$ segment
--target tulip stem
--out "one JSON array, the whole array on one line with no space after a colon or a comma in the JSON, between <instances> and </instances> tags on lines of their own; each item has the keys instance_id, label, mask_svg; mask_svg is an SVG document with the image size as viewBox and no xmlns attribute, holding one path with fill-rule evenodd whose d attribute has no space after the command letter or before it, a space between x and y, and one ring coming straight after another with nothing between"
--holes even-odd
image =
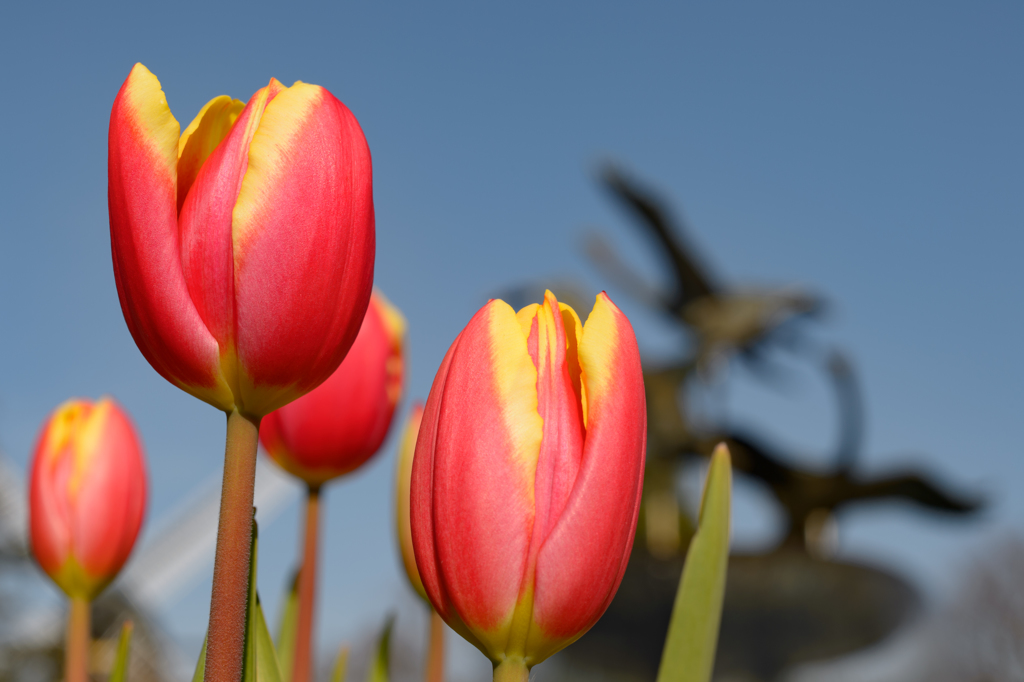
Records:
<instances>
[{"instance_id":1,"label":"tulip stem","mask_svg":"<svg viewBox=\"0 0 1024 682\"><path fill-rule=\"evenodd\" d=\"M318 556L319 496L319 486L309 485L306 509L305 531L302 568L299 575L298 609L294 658L291 682L308 682L310 675L313 651L312 642L313 620L315 603L316 575Z\"/></svg>"},{"instance_id":2,"label":"tulip stem","mask_svg":"<svg viewBox=\"0 0 1024 682\"><path fill-rule=\"evenodd\" d=\"M242 678L246 615L248 602L250 561L253 520L253 503L259 419L243 415L236 410L227 414L227 430L225 462L215 559L204 682L239 682Z\"/></svg>"},{"instance_id":3,"label":"tulip stem","mask_svg":"<svg viewBox=\"0 0 1024 682\"><path fill-rule=\"evenodd\" d=\"M66 637L65 668L65 682L88 682L89 648L91 635L90 600L80 597L71 598Z\"/></svg>"},{"instance_id":4,"label":"tulip stem","mask_svg":"<svg viewBox=\"0 0 1024 682\"><path fill-rule=\"evenodd\" d=\"M524 660L515 658L509 658L494 667L493 674L493 682L528 682L529 678L529 669Z\"/></svg>"},{"instance_id":5,"label":"tulip stem","mask_svg":"<svg viewBox=\"0 0 1024 682\"><path fill-rule=\"evenodd\" d=\"M429 642L426 669L425 682L443 682L444 664L444 622L437 612L431 607Z\"/></svg>"}]
</instances>

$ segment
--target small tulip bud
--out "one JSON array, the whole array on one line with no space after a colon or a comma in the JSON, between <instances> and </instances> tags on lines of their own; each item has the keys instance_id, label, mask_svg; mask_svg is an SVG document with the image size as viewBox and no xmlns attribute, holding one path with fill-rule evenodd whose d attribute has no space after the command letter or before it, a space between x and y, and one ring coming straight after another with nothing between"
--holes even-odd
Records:
<instances>
[{"instance_id":1,"label":"small tulip bud","mask_svg":"<svg viewBox=\"0 0 1024 682\"><path fill-rule=\"evenodd\" d=\"M142 446L128 416L111 398L104 398L96 403L78 399L69 401L58 407L43 426L34 454L30 477L30 537L33 553L39 565L69 597L91 600L113 580L129 556L141 526L146 502L146 474Z\"/></svg>"}]
</instances>

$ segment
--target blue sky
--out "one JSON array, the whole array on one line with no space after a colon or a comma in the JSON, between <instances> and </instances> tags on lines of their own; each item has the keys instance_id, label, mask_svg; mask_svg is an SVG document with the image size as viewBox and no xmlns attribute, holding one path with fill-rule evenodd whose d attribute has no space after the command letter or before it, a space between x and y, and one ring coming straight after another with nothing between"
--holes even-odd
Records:
<instances>
[{"instance_id":1,"label":"blue sky","mask_svg":"<svg viewBox=\"0 0 1024 682\"><path fill-rule=\"evenodd\" d=\"M867 470L918 462L989 496L993 505L977 520L953 524L895 505L849 513L840 523L843 556L895 567L940 596L970 556L1002 533L1024 531L1024 428L1024 273L1024 126L1022 7L1013 3L716 3L561 4L353 3L274 5L255 2L234 6L214 4L69 6L26 2L0 9L7 98L0 115L4 135L0 195L0 449L24 467L39 424L53 407L70 396L114 395L133 415L148 448L154 518L171 508L221 465L224 416L164 382L138 353L121 318L110 265L106 196L106 132L111 101L134 62L143 61L160 79L176 117L184 124L215 94L247 98L273 76L288 84L298 79L326 86L358 116L373 152L378 236L377 283L409 318L409 396L424 396L447 345L486 298L520 282L576 277L595 293L608 285L582 255L579 241L586 227L600 226L636 268L656 279L660 273L647 245L595 184L595 168L614 158L685 208L695 242L722 278L739 283L798 283L814 288L834 303L817 336L848 349L860 371L868 406ZM365 470L329 490L326 502L322 641L332 642L384 611L401 579L390 533L394 438ZM828 450L835 417L827 387L809 373L789 395L778 395L739 375L716 409L810 453ZM295 551L295 507L261 532L261 582L271 612ZM611 286L608 291L633 320L647 356L666 357L679 341L668 327ZM737 543L755 543L772 525L763 493L746 484L737 500ZM174 631L192 636L204 629L207 583L163 616Z\"/></svg>"}]
</instances>

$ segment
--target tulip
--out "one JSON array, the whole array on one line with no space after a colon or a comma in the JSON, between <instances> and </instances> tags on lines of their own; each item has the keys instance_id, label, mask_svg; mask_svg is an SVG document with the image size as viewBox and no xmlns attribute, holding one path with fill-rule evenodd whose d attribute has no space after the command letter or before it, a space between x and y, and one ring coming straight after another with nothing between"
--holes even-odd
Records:
<instances>
[{"instance_id":1,"label":"tulip","mask_svg":"<svg viewBox=\"0 0 1024 682\"><path fill-rule=\"evenodd\" d=\"M268 454L284 469L313 487L357 469L379 450L388 431L396 405L401 395L403 379L403 348L406 323L400 311L378 291L374 291L356 340L342 364L323 384L304 396L270 414L262 420L260 438Z\"/></svg>"},{"instance_id":2,"label":"tulip","mask_svg":"<svg viewBox=\"0 0 1024 682\"><path fill-rule=\"evenodd\" d=\"M348 355L335 372L317 388L265 417L261 424L260 438L269 455L283 468L308 484L304 550L299 582L298 620L291 682L307 682L310 672L319 514L320 487L329 480L355 470L378 451L385 437L402 390L405 317L379 292L375 290L357 337Z\"/></svg>"},{"instance_id":3,"label":"tulip","mask_svg":"<svg viewBox=\"0 0 1024 682\"><path fill-rule=\"evenodd\" d=\"M182 133L157 79L142 64L136 64L114 100L109 129L108 194L114 274L122 310L132 338L153 368L167 380L228 414L228 439L213 585L205 680L238 680L241 673L251 531L251 507L260 418L316 387L334 372L354 341L369 300L373 276L374 228L370 155L363 133L351 112L323 87L297 82L290 89L273 79L245 104L222 95L208 102Z\"/></svg>"},{"instance_id":4,"label":"tulip","mask_svg":"<svg viewBox=\"0 0 1024 682\"><path fill-rule=\"evenodd\" d=\"M416 403L409 415L398 451L396 479L396 522L400 553L407 576L413 589L430 605L419 574L413 549L410 512L410 489L415 448L424 410L422 403ZM425 668L425 682L442 682L444 663L444 638L443 621L431 605L427 653L427 660Z\"/></svg>"},{"instance_id":5,"label":"tulip","mask_svg":"<svg viewBox=\"0 0 1024 682\"><path fill-rule=\"evenodd\" d=\"M244 105L223 95L208 102L181 135L156 77L140 64L135 65L114 101L109 134L109 208L114 271L124 317L135 342L154 369L175 385L223 410L261 417L316 387L335 371L354 340L369 300L373 275L374 231L370 153L358 122L347 108L322 87L298 82L288 89L273 79Z\"/></svg>"},{"instance_id":6,"label":"tulip","mask_svg":"<svg viewBox=\"0 0 1024 682\"><path fill-rule=\"evenodd\" d=\"M411 586L424 600L428 600L417 566L413 548L410 512L410 490L415 449L424 409L423 404L418 402L411 408L397 453L396 488L396 523L399 548L405 571Z\"/></svg>"},{"instance_id":7,"label":"tulip","mask_svg":"<svg viewBox=\"0 0 1024 682\"><path fill-rule=\"evenodd\" d=\"M604 293L599 294L585 326L573 310L547 292L543 305L530 305L516 313L504 301L492 300L476 314L450 347L433 382L417 440L411 483L411 526L417 566L428 598L445 621L493 661L495 680L527 680L529 668L581 637L604 612L619 586L633 543L642 486L646 435L646 411L641 366L635 336L627 319Z\"/></svg>"},{"instance_id":8,"label":"tulip","mask_svg":"<svg viewBox=\"0 0 1024 682\"><path fill-rule=\"evenodd\" d=\"M58 407L43 426L34 452L29 485L30 539L33 553L39 565L71 599L67 638L66 675L68 682L86 681L90 620L89 603L113 580L129 556L141 526L146 502L146 474L142 446L126 414L111 398L104 398L96 403L85 400L71 400Z\"/></svg>"}]
</instances>

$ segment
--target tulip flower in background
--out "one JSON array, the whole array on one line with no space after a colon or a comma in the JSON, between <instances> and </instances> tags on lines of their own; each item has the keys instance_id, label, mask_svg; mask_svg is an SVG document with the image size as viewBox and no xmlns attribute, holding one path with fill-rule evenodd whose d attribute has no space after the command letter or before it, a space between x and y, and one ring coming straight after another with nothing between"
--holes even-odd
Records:
<instances>
[{"instance_id":1,"label":"tulip flower in background","mask_svg":"<svg viewBox=\"0 0 1024 682\"><path fill-rule=\"evenodd\" d=\"M410 489L415 448L424 410L422 403L416 403L410 414L399 446L396 477L396 521L400 552L406 573L412 587L424 600L430 609L430 621L424 682L443 682L444 660L444 628L443 621L431 604L423 586L416 563L412 540L410 512Z\"/></svg>"},{"instance_id":2,"label":"tulip flower in background","mask_svg":"<svg viewBox=\"0 0 1024 682\"><path fill-rule=\"evenodd\" d=\"M375 242L370 153L354 115L324 88L299 82L288 88L273 79L245 104L222 95L208 102L182 134L155 75L137 63L114 99L109 129L108 196L114 274L123 314L132 337L153 368L171 383L228 413L227 445L213 584L205 680L237 681L242 671L256 449L260 418L316 387L334 372L354 341L371 294Z\"/></svg>"},{"instance_id":3,"label":"tulip flower in background","mask_svg":"<svg viewBox=\"0 0 1024 682\"><path fill-rule=\"evenodd\" d=\"M304 481L308 488L304 549L298 588L298 613L292 670L284 672L294 682L308 682L312 671L312 629L316 575L320 488L324 483L357 469L381 448L402 391L405 320L401 313L378 291L374 291L359 333L348 355L331 377L313 391L268 415L262 421L260 437L269 455L286 470Z\"/></svg>"},{"instance_id":4,"label":"tulip flower in background","mask_svg":"<svg viewBox=\"0 0 1024 682\"><path fill-rule=\"evenodd\" d=\"M527 680L530 668L579 638L601 617L618 588L632 547L642 487L646 436L646 413L642 372L635 336L629 321L603 292L583 326L574 311L547 292L543 304L528 305L517 313L503 301L493 299L478 312L452 344L437 373L427 401L413 461L410 499L412 538L416 561L426 594L442 618L494 662L494 680Z\"/></svg>"},{"instance_id":5,"label":"tulip flower in background","mask_svg":"<svg viewBox=\"0 0 1024 682\"><path fill-rule=\"evenodd\" d=\"M130 554L141 526L146 503L146 474L142 446L128 417L112 399L104 398L96 403L85 400L71 400L58 407L43 426L34 452L30 475L29 506L30 540L33 554L39 565L71 599L65 661L67 682L87 682L90 630L90 602L115 578Z\"/></svg>"}]
</instances>

